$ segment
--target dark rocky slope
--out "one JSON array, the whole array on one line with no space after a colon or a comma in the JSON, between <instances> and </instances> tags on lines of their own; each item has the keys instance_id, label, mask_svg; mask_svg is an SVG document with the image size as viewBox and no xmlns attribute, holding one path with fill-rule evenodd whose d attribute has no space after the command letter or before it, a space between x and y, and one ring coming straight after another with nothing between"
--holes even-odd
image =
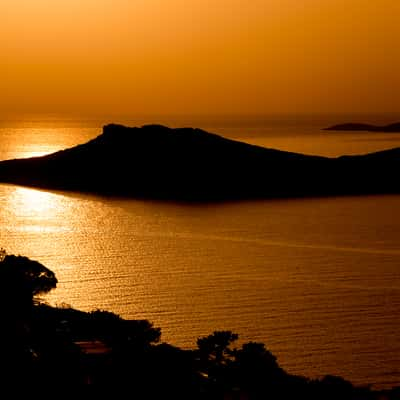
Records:
<instances>
[{"instance_id":1,"label":"dark rocky slope","mask_svg":"<svg viewBox=\"0 0 400 400\"><path fill-rule=\"evenodd\" d=\"M148 198L201 201L252 198L291 197L384 193L400 193L397 175L400 164L400 148L365 155L330 158L304 155L259 147L228 139L197 129L187 128L175 129L154 125L132 128L112 124L104 127L102 134L87 143L42 157L6 161L0 162L0 181L36 187Z\"/></svg>"}]
</instances>

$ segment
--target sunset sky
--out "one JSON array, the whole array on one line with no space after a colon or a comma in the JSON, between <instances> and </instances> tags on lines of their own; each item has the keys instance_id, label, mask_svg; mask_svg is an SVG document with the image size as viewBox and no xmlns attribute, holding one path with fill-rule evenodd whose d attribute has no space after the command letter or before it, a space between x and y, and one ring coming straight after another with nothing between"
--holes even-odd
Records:
<instances>
[{"instance_id":1,"label":"sunset sky","mask_svg":"<svg viewBox=\"0 0 400 400\"><path fill-rule=\"evenodd\" d=\"M400 0L105 0L1 0L0 5L0 113L18 113L125 114L250 114L334 112L399 112L400 96L400 54L398 50L400 35Z\"/></svg>"}]
</instances>

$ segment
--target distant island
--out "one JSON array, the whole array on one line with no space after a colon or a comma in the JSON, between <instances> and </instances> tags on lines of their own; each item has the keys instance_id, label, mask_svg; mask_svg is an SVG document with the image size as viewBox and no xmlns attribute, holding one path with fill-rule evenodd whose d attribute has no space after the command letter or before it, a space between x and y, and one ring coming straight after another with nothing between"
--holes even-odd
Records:
<instances>
[{"instance_id":1,"label":"distant island","mask_svg":"<svg viewBox=\"0 0 400 400\"><path fill-rule=\"evenodd\" d=\"M34 187L143 198L189 201L215 201L244 199L373 194L382 193L400 193L398 174L400 167L400 148L363 155L332 158L306 155L260 147L228 139L199 129L187 128L172 129L158 124L132 128L114 124L104 126L102 134L87 143L45 156L25 159L9 160L0 162L0 182L17 184Z\"/></svg>"},{"instance_id":2,"label":"distant island","mask_svg":"<svg viewBox=\"0 0 400 400\"><path fill-rule=\"evenodd\" d=\"M331 126L323 129L325 130L330 131L365 131L372 132L395 133L400 133L400 122L390 124L381 126L369 124L361 123L345 123Z\"/></svg>"}]
</instances>

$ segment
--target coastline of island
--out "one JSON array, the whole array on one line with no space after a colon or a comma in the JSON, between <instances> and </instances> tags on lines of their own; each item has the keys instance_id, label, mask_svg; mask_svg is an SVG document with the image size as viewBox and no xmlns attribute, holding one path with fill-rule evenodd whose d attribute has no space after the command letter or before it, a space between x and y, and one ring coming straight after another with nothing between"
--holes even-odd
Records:
<instances>
[{"instance_id":1,"label":"coastline of island","mask_svg":"<svg viewBox=\"0 0 400 400\"><path fill-rule=\"evenodd\" d=\"M261 147L225 138L199 129L189 128L170 128L158 125L148 125L134 128L113 124L103 127L103 133L89 142L45 156L26 159L9 160L0 162L0 182L40 188L107 195L125 196L134 198L200 202L251 199L382 194L400 194L400 186L397 179L397 172L400 168L400 147L363 155L332 158L307 155Z\"/></svg>"}]
</instances>

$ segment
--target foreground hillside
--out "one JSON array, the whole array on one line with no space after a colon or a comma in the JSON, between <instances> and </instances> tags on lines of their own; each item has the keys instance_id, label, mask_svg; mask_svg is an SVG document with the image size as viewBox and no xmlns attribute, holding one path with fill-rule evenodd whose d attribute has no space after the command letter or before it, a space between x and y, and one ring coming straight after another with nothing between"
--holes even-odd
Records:
<instances>
[{"instance_id":1,"label":"foreground hillside","mask_svg":"<svg viewBox=\"0 0 400 400\"><path fill-rule=\"evenodd\" d=\"M239 347L234 346L239 336L229 331L218 331L197 340L197 349L185 350L160 341L161 331L146 320L125 320L114 314L106 311L81 312L68 307L54 308L40 302L38 297L55 288L58 283L54 273L39 263L25 257L10 255L0 250L0 269L3 284L1 293L2 328L0 332L2 347L1 357L3 368L0 377L0 388L10 394L9 398L18 398L19 392L29 393L30 397L37 398L51 393L58 398L67 393L78 395L98 395L100 399L107 394L112 398L179 399L238 399L377 400L391 400L398 399L400 387L384 391L374 391L368 388L355 387L349 382L337 376L326 376L321 379L310 379L289 374L280 367L275 356L262 343L248 342Z\"/></svg>"},{"instance_id":2,"label":"foreground hillside","mask_svg":"<svg viewBox=\"0 0 400 400\"><path fill-rule=\"evenodd\" d=\"M0 181L37 187L149 198L188 200L201 200L280 197L386 193L400 193L400 187L396 173L400 166L400 148L359 156L349 156L330 158L304 155L259 147L228 139L197 129L188 128L174 129L156 125L150 125L139 128L130 128L119 125L106 125L101 135L87 143L46 156L27 159L0 161Z\"/></svg>"}]
</instances>

